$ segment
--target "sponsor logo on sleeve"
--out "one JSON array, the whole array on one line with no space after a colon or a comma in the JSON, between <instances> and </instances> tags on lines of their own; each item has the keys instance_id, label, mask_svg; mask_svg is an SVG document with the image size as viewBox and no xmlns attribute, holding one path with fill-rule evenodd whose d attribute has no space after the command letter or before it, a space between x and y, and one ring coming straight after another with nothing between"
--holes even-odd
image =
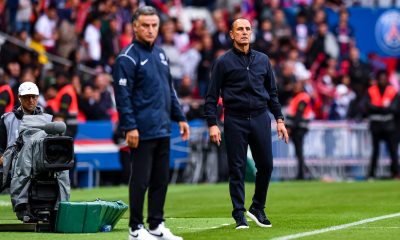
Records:
<instances>
[{"instance_id":1,"label":"sponsor logo on sleeve","mask_svg":"<svg viewBox=\"0 0 400 240\"><path fill-rule=\"evenodd\" d=\"M126 78L123 78L119 79L119 85L122 86L126 86L127 84L127 79Z\"/></svg>"}]
</instances>

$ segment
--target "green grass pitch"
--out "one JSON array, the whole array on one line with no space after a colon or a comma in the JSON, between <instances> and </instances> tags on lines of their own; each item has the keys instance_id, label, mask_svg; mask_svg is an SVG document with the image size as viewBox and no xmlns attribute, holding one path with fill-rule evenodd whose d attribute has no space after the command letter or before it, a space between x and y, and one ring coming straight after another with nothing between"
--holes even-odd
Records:
<instances>
[{"instance_id":1,"label":"green grass pitch","mask_svg":"<svg viewBox=\"0 0 400 240\"><path fill-rule=\"evenodd\" d=\"M227 184L175 185L170 185L165 208L166 224L175 234L183 236L185 240L191 240L214 239L218 240L229 239L240 239L263 240L321 229L400 212L400 181L377 181L373 182L337 182L333 183L315 182L275 182L271 184L268 197L266 212L273 224L272 228L258 228L254 222L249 221L250 229L234 230L234 222L231 216L231 204ZM362 240L371 239L400 239L400 216L392 218L376 221L343 229L305 237L300 239L358 239ZM17 240L21 239L38 240L88 239L105 240L128 239L128 211L112 232L91 234L28 233L4 232L0 233L0 240ZM122 200L128 204L128 187L119 187L99 188L88 190L72 190L71 195L71 201L90 201L99 198L106 200ZM18 222L11 208L9 195L0 195L0 223ZM252 183L246 183L246 207L249 207L254 187Z\"/></svg>"}]
</instances>

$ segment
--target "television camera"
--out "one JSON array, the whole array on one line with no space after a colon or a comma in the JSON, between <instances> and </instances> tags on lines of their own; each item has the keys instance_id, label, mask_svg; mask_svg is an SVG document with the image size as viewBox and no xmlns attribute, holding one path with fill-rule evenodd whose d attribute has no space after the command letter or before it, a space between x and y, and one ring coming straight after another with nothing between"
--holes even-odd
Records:
<instances>
[{"instance_id":1,"label":"television camera","mask_svg":"<svg viewBox=\"0 0 400 240\"><path fill-rule=\"evenodd\" d=\"M59 201L68 201L70 193L69 169L73 168L74 162L74 151L73 138L66 136L62 136L66 129L65 123L61 122L49 122L45 115L25 115L21 121L19 132L19 136L15 144L7 148L3 156L4 161L3 166L3 175L1 191L9 187L13 209L19 219L25 223L47 223L54 228L54 226Z\"/></svg>"}]
</instances>

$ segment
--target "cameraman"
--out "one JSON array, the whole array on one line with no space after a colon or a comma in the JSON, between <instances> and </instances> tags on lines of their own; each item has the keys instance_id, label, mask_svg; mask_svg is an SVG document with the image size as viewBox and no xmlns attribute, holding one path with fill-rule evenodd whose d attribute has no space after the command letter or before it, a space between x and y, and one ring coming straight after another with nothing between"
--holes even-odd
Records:
<instances>
[{"instance_id":1,"label":"cameraman","mask_svg":"<svg viewBox=\"0 0 400 240\"><path fill-rule=\"evenodd\" d=\"M18 93L18 98L21 104L21 106L17 108L14 108L12 112L6 113L1 116L0 127L0 166L4 165L3 164L3 159L2 155L9 146L13 145L18 137L19 133L19 128L22 118L25 114L30 115L44 114L38 106L37 108L39 93L38 87L34 83L30 82L24 82L19 86ZM51 115L48 115L48 121L50 122L52 117Z\"/></svg>"}]
</instances>

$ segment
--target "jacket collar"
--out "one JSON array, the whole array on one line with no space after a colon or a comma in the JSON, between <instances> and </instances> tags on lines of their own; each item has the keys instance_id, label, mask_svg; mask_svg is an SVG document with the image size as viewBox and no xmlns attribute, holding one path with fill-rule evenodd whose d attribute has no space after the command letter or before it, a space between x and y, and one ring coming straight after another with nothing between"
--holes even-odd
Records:
<instances>
[{"instance_id":1,"label":"jacket collar","mask_svg":"<svg viewBox=\"0 0 400 240\"><path fill-rule=\"evenodd\" d=\"M251 56L252 54L252 50L250 46L249 49L249 50L247 54L241 51L235 47L233 45L232 49L235 54L240 55L247 56Z\"/></svg>"},{"instance_id":2,"label":"jacket collar","mask_svg":"<svg viewBox=\"0 0 400 240\"><path fill-rule=\"evenodd\" d=\"M151 45L147 44L143 42L139 41L136 38L134 41L133 39L133 43L137 45L141 48L145 50L150 51L153 49L154 45L155 44Z\"/></svg>"},{"instance_id":3,"label":"jacket collar","mask_svg":"<svg viewBox=\"0 0 400 240\"><path fill-rule=\"evenodd\" d=\"M17 107L13 109L13 113L14 113L17 119L21 120L24 115L24 113L21 106ZM37 107L36 107L32 115L37 115L42 114L42 112L41 108Z\"/></svg>"}]
</instances>

